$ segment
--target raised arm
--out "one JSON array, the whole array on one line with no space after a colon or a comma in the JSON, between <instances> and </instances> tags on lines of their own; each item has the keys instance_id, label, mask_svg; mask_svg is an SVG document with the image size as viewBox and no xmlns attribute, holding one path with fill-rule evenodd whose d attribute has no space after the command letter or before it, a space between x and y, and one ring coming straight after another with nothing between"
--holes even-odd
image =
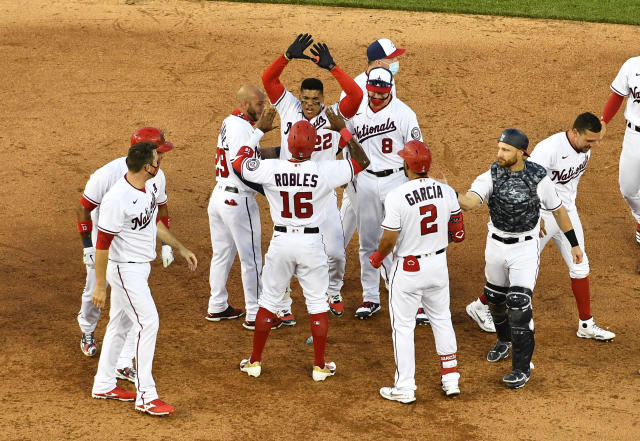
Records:
<instances>
[{"instance_id":1,"label":"raised arm","mask_svg":"<svg viewBox=\"0 0 640 441\"><path fill-rule=\"evenodd\" d=\"M279 77L291 59L310 59L312 58L304 54L304 50L313 42L311 34L299 34L284 54L280 55L265 71L262 76L263 85L272 104L275 104L285 91L285 87L280 81Z\"/></svg>"},{"instance_id":2,"label":"raised arm","mask_svg":"<svg viewBox=\"0 0 640 441\"><path fill-rule=\"evenodd\" d=\"M357 140L354 139L351 133L347 129L343 118L335 113L330 107L325 112L331 125L329 129L341 132L342 138L348 145L351 157L351 161L354 162L354 172L357 173L369 167L370 161L368 157Z\"/></svg>"}]
</instances>

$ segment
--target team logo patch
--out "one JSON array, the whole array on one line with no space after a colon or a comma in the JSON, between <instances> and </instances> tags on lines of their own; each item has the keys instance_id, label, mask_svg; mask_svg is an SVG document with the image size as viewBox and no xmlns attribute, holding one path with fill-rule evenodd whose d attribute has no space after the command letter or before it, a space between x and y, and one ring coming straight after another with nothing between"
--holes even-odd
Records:
<instances>
[{"instance_id":1,"label":"team logo patch","mask_svg":"<svg viewBox=\"0 0 640 441\"><path fill-rule=\"evenodd\" d=\"M255 158L248 160L246 167L249 171L255 171L259 166L259 160Z\"/></svg>"},{"instance_id":2,"label":"team logo patch","mask_svg":"<svg viewBox=\"0 0 640 441\"><path fill-rule=\"evenodd\" d=\"M411 135L414 140L419 140L421 136L421 133L419 128L418 127L414 127L411 131Z\"/></svg>"}]
</instances>

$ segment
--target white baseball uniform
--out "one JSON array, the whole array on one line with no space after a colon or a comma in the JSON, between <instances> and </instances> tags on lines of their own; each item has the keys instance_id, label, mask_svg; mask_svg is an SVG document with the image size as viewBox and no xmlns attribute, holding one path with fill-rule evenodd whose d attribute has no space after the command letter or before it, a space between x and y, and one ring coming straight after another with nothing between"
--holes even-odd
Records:
<instances>
[{"instance_id":1,"label":"white baseball uniform","mask_svg":"<svg viewBox=\"0 0 640 441\"><path fill-rule=\"evenodd\" d=\"M310 161L298 162L292 161L247 159L242 163L242 178L263 185L269 203L271 216L274 223L274 231L265 260L263 272L263 294L259 300L259 305L274 314L279 309L291 277L296 274L302 288L306 300L307 310L311 314L328 312L327 291L329 283L328 261L324 236L319 227L326 221L329 206L336 202L332 197L335 188L350 181L354 174L353 164L349 161Z\"/></svg>"},{"instance_id":2,"label":"white baseball uniform","mask_svg":"<svg viewBox=\"0 0 640 441\"><path fill-rule=\"evenodd\" d=\"M240 180L233 171L232 162L240 148L246 145L257 146L261 133L256 134L251 124L239 112L235 111L223 121L218 138L216 161L216 184L211 195L208 207L211 240L213 252L210 268L210 296L208 306L208 313L220 313L228 308L228 293L226 285L230 269L238 253L240 260L247 321L254 321L258 308L258 300L261 290L260 274L262 269L261 226L259 208L255 199L255 191Z\"/></svg>"},{"instance_id":3,"label":"white baseball uniform","mask_svg":"<svg viewBox=\"0 0 640 441\"><path fill-rule=\"evenodd\" d=\"M344 245L346 249L357 227L356 208L353 201L355 197L354 195L357 175L353 182L349 183L345 189L340 210L340 214L343 228L344 238ZM366 84L368 77L366 70L353 79L363 91L363 100L361 101L358 113L365 112L368 105L368 93L366 89ZM395 97L396 93L395 79L393 79L391 95ZM344 152L345 158L349 158L348 148ZM340 97L341 100L347 95L343 90Z\"/></svg>"},{"instance_id":4,"label":"white baseball uniform","mask_svg":"<svg viewBox=\"0 0 640 441\"><path fill-rule=\"evenodd\" d=\"M541 164L547 171L548 176L555 185L557 193L566 209L574 229L580 247L583 253L583 261L579 264L574 264L571 252L571 246L556 221L552 213L547 210L541 210L541 216L545 224L546 235L541 239L539 249L541 253L550 239L554 241L569 269L570 277L576 279L581 279L589 275L589 265L584 243L584 235L580 220L575 203L579 181L586 168L591 154L590 150L585 153L579 153L571 146L566 132L561 132L553 135L537 144L528 160Z\"/></svg>"},{"instance_id":5,"label":"white baseball uniform","mask_svg":"<svg viewBox=\"0 0 640 441\"><path fill-rule=\"evenodd\" d=\"M94 379L93 394L107 393L116 387L115 367L118 357L122 350L126 336L132 327L136 330L134 346L137 372L136 383L137 390L136 405L145 405L158 398L154 380L152 376L152 366L159 323L158 314L147 282L150 271L150 263L156 256L155 250L157 230L156 222L158 197L162 197L159 190L152 180L147 181L144 191L134 187L122 176L103 197L97 229L114 237L109 249L109 261L107 267L107 280L111 287L110 319L107 326L97 371Z\"/></svg>"},{"instance_id":6,"label":"white baseball uniform","mask_svg":"<svg viewBox=\"0 0 640 441\"><path fill-rule=\"evenodd\" d=\"M126 157L121 157L108 163L94 172L90 177L85 187L82 198L84 207L95 207L91 212L92 224L97 227L99 223L102 199L113 185L127 173ZM83 333L94 332L100 316L101 311L92 302L92 297L96 282L95 268L86 266L87 275L82 298L81 308L78 314L78 323ZM115 368L121 369L132 365L132 359L135 355L135 342L136 328L132 327ZM168 203L166 192L166 178L163 170L159 169L157 175L148 181L148 185L154 186L157 191L157 202L159 206ZM91 238L95 246L97 235L97 229L93 228Z\"/></svg>"},{"instance_id":7,"label":"white baseball uniform","mask_svg":"<svg viewBox=\"0 0 640 441\"><path fill-rule=\"evenodd\" d=\"M455 191L449 186L428 178L419 178L407 182L388 192L385 202L385 216L382 229L399 232L395 250L395 256L390 273L389 306L396 364L395 388L401 391L416 391L415 374L415 353L414 336L416 309L424 307L431 323L437 352L442 359L442 382L457 382L460 376L457 370L457 345L449 308L450 304L449 281L446 251L448 244L448 224L451 216L458 215L461 211Z\"/></svg>"},{"instance_id":8,"label":"white baseball uniform","mask_svg":"<svg viewBox=\"0 0 640 441\"><path fill-rule=\"evenodd\" d=\"M340 294L343 283L346 261L346 257L344 245L344 236L340 219L340 214L337 203L337 196L334 190L330 196L330 202L327 206L326 220L319 227L324 238L329 265L329 286L327 292L329 296ZM292 156L288 148L288 135L292 125L301 120L307 120L304 115L301 102L286 89L281 97L273 104L279 114L281 122L281 141L280 160L290 160ZM340 150L340 133L327 129L330 124L325 112L327 108L323 107L317 116L307 121L317 129L316 144L311 157L311 161L335 160ZM290 310L292 299L286 295L280 310ZM330 107L336 114L340 115L339 104L335 103Z\"/></svg>"},{"instance_id":9,"label":"white baseball uniform","mask_svg":"<svg viewBox=\"0 0 640 441\"><path fill-rule=\"evenodd\" d=\"M495 227L490 219L488 223L488 232L485 253L485 275L488 283L501 287L517 286L527 288L533 291L536 281L539 268L539 232L540 224L539 219L536 226L528 231L515 233L502 231ZM536 192L543 208L550 211L555 211L562 206L562 202L555 189L553 183L547 175L537 185ZM493 184L490 169L475 179L469 191L475 193L483 203L488 200L493 192ZM516 243L507 244L495 239L493 235L505 239L518 239ZM531 256L538 256L534 261Z\"/></svg>"},{"instance_id":10,"label":"white baseball uniform","mask_svg":"<svg viewBox=\"0 0 640 441\"><path fill-rule=\"evenodd\" d=\"M640 57L634 57L627 60L621 68L618 74L611 84L611 89L617 94L624 97L628 97L624 114L627 121L627 127L623 141L619 165L619 182L621 193L628 204L637 223L640 224ZM636 236L640 245L640 231Z\"/></svg>"},{"instance_id":11,"label":"white baseball uniform","mask_svg":"<svg viewBox=\"0 0 640 441\"><path fill-rule=\"evenodd\" d=\"M370 165L364 172L359 174L356 184L355 198L356 210L360 243L360 251L361 277L364 302L380 303L379 285L380 271L369 265L369 256L376 250L382 234L381 222L384 217L384 201L388 192L407 181L403 168L404 160L396 153L403 149L405 144L412 140L423 140L415 113L398 98L393 97L383 109L375 112L367 105L364 111L356 114L352 119L346 122L346 126L362 146L370 161ZM387 279L391 261L389 255L383 264Z\"/></svg>"}]
</instances>

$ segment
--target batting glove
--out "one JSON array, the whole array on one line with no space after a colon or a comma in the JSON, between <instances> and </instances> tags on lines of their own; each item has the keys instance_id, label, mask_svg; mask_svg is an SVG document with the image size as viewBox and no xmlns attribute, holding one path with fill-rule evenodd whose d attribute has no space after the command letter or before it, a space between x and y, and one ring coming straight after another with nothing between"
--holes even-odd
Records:
<instances>
[{"instance_id":1,"label":"batting glove","mask_svg":"<svg viewBox=\"0 0 640 441\"><path fill-rule=\"evenodd\" d=\"M334 61L326 44L322 43L318 43L313 45L311 52L315 57L314 62L320 67L328 70L329 71L336 67L336 63Z\"/></svg>"},{"instance_id":2,"label":"batting glove","mask_svg":"<svg viewBox=\"0 0 640 441\"><path fill-rule=\"evenodd\" d=\"M166 244L163 244L161 250L161 255L162 259L163 267L166 268L174 261L174 258L171 246Z\"/></svg>"},{"instance_id":3,"label":"batting glove","mask_svg":"<svg viewBox=\"0 0 640 441\"><path fill-rule=\"evenodd\" d=\"M371 265L375 268L379 268L382 264L385 257L377 250L370 256L369 260Z\"/></svg>"},{"instance_id":4,"label":"batting glove","mask_svg":"<svg viewBox=\"0 0 640 441\"><path fill-rule=\"evenodd\" d=\"M91 246L93 247L85 247L83 251L83 261L86 266L91 269L95 269L95 254L96 252L95 247Z\"/></svg>"},{"instance_id":5,"label":"batting glove","mask_svg":"<svg viewBox=\"0 0 640 441\"><path fill-rule=\"evenodd\" d=\"M289 47L285 53L285 57L289 60L296 59L313 59L303 53L313 42L311 34L299 34L294 41Z\"/></svg>"}]
</instances>

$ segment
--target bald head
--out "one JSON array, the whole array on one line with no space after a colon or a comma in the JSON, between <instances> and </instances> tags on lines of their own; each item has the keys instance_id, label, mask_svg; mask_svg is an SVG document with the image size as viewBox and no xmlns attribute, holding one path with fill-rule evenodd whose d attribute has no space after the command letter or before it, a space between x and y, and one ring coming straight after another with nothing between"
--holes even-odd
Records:
<instances>
[{"instance_id":1,"label":"bald head","mask_svg":"<svg viewBox=\"0 0 640 441\"><path fill-rule=\"evenodd\" d=\"M259 88L252 84L246 83L240 87L236 95L237 104L237 108L253 121L257 121L261 114L264 108L265 99L265 95Z\"/></svg>"}]
</instances>

